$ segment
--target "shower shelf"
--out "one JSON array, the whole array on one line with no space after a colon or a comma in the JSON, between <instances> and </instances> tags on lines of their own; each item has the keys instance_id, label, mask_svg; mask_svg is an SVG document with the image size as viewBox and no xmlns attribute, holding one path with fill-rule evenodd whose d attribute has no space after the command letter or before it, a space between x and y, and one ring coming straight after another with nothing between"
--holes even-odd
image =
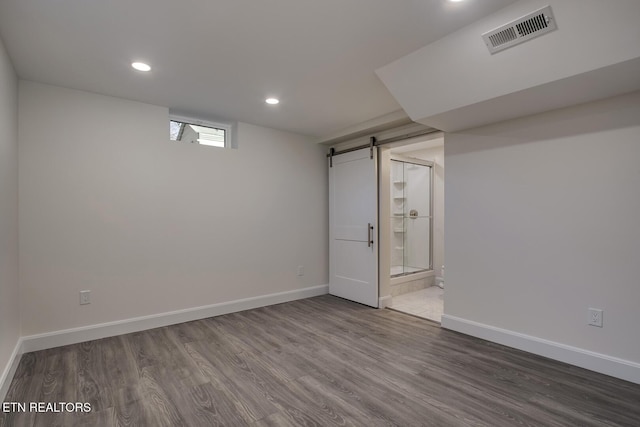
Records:
<instances>
[{"instance_id":1,"label":"shower shelf","mask_svg":"<svg viewBox=\"0 0 640 427\"><path fill-rule=\"evenodd\" d=\"M406 183L405 181L393 181L394 184L402 185Z\"/></svg>"},{"instance_id":2,"label":"shower shelf","mask_svg":"<svg viewBox=\"0 0 640 427\"><path fill-rule=\"evenodd\" d=\"M403 196L402 196L394 196L393 199L398 200L403 200L407 198Z\"/></svg>"},{"instance_id":3,"label":"shower shelf","mask_svg":"<svg viewBox=\"0 0 640 427\"><path fill-rule=\"evenodd\" d=\"M405 230L403 229L394 229L394 231L393 229L394 233L405 233Z\"/></svg>"}]
</instances>

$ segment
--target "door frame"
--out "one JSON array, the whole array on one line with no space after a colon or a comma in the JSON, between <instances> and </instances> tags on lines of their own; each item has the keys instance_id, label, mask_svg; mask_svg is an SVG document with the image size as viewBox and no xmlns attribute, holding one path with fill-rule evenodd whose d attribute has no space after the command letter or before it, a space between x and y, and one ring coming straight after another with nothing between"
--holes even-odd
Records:
<instances>
[{"instance_id":1,"label":"door frame","mask_svg":"<svg viewBox=\"0 0 640 427\"><path fill-rule=\"evenodd\" d=\"M392 157L401 157L402 154L391 154L392 150L399 147L421 144L444 137L444 132L436 131L392 141L378 146L379 152L378 158L379 162L379 172L378 176L379 184L378 190L379 210L379 232L378 239L380 244L379 248L379 308L383 308L390 304L392 300L391 292L392 282L390 273L391 265L391 201L391 195L390 170ZM427 277L435 274L434 269L421 273L416 273L415 279ZM436 262L434 250L436 241L431 249L433 254L432 269ZM432 185L434 185L435 173L435 165L432 165ZM431 206L432 210L431 215L434 216L434 205L432 200ZM436 194L432 192L432 197ZM403 278L394 280L402 280Z\"/></svg>"}]
</instances>

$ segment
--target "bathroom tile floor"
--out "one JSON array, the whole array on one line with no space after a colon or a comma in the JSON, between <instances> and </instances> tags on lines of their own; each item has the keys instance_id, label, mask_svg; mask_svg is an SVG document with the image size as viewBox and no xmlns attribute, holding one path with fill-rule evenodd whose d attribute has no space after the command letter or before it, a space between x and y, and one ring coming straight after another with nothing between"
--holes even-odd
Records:
<instances>
[{"instance_id":1,"label":"bathroom tile floor","mask_svg":"<svg viewBox=\"0 0 640 427\"><path fill-rule=\"evenodd\" d=\"M443 312L443 302L444 290L436 286L432 286L428 288L392 297L392 302L388 307L392 309L428 319L433 321L440 322Z\"/></svg>"}]
</instances>

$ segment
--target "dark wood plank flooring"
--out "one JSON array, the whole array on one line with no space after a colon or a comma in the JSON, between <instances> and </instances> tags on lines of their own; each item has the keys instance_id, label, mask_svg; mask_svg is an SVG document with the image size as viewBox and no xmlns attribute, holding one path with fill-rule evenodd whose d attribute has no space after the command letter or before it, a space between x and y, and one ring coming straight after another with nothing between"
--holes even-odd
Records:
<instances>
[{"instance_id":1,"label":"dark wood plank flooring","mask_svg":"<svg viewBox=\"0 0 640 427\"><path fill-rule=\"evenodd\" d=\"M324 296L23 355L7 396L6 402L90 402L91 413L0 413L0 426L15 426L393 426L640 426L640 386L445 330L431 322L389 310L375 310L331 296Z\"/></svg>"}]
</instances>

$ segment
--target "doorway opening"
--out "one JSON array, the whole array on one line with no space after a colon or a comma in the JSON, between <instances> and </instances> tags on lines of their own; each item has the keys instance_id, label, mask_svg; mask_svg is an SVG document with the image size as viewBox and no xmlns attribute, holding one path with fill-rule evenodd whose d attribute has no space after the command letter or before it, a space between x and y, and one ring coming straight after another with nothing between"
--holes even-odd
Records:
<instances>
[{"instance_id":1,"label":"doorway opening","mask_svg":"<svg viewBox=\"0 0 640 427\"><path fill-rule=\"evenodd\" d=\"M387 147L381 147L380 160L381 164L380 185L380 294L388 297L386 307L440 323L444 308L445 287L444 282L444 139L441 133Z\"/></svg>"}]
</instances>

